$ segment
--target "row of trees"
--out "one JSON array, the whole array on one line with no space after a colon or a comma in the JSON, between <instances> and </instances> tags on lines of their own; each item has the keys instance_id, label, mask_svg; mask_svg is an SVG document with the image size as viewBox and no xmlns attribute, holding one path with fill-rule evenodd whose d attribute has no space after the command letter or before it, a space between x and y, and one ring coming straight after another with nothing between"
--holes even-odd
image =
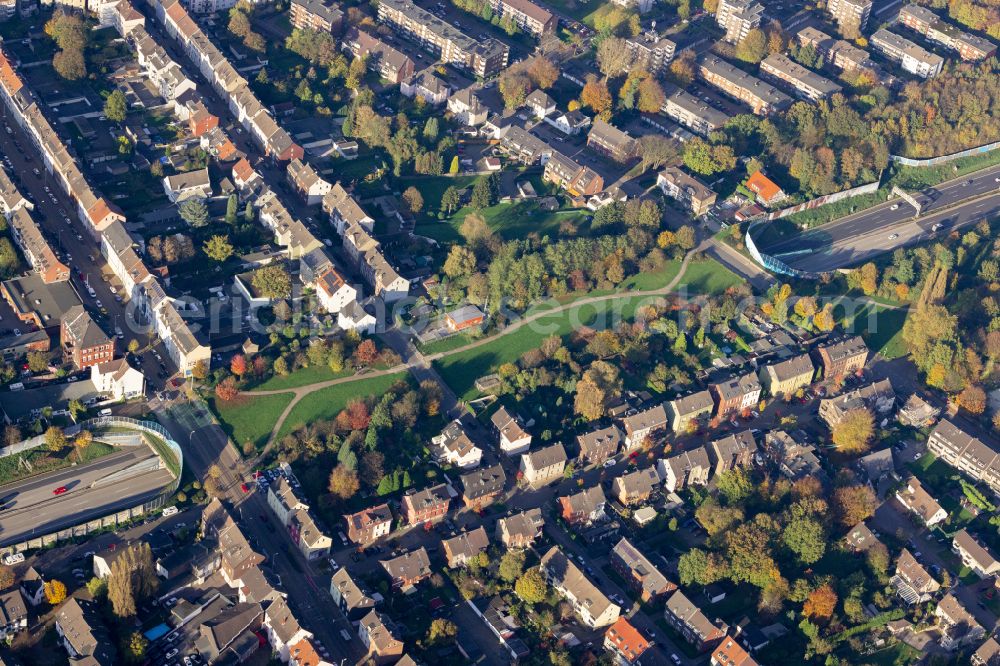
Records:
<instances>
[{"instance_id":1,"label":"row of trees","mask_svg":"<svg viewBox=\"0 0 1000 666\"><path fill-rule=\"evenodd\" d=\"M54 40L59 50L53 55L52 64L58 75L67 80L77 80L87 76L86 61L84 53L88 43L89 28L80 14L68 13L60 9L55 11L44 27L45 33Z\"/></svg>"}]
</instances>

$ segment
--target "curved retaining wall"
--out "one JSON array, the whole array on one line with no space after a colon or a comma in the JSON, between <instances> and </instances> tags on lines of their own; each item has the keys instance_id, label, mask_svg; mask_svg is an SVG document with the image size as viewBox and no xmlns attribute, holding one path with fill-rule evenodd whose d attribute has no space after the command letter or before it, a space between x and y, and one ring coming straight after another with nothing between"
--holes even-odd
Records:
<instances>
[{"instance_id":1,"label":"curved retaining wall","mask_svg":"<svg viewBox=\"0 0 1000 666\"><path fill-rule=\"evenodd\" d=\"M752 235L760 226L769 222L768 218L761 218L751 222L747 229L744 240L747 248L753 259L764 268L770 272L787 276L805 279L820 279L823 274L803 271L792 268L782 261L770 255L764 254L758 249L753 240Z\"/></svg>"}]
</instances>

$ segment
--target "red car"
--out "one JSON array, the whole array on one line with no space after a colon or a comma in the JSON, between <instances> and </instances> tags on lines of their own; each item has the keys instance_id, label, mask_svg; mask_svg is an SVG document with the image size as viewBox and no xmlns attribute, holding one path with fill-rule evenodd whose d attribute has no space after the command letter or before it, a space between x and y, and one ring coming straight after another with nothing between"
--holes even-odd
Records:
<instances>
[{"instance_id":1,"label":"red car","mask_svg":"<svg viewBox=\"0 0 1000 666\"><path fill-rule=\"evenodd\" d=\"M247 493L249 492L249 488L246 483L241 483L241 489L243 493Z\"/></svg>"},{"instance_id":2,"label":"red car","mask_svg":"<svg viewBox=\"0 0 1000 666\"><path fill-rule=\"evenodd\" d=\"M53 490L53 494L56 495L60 495L65 493L69 490L66 486L61 486Z\"/></svg>"}]
</instances>

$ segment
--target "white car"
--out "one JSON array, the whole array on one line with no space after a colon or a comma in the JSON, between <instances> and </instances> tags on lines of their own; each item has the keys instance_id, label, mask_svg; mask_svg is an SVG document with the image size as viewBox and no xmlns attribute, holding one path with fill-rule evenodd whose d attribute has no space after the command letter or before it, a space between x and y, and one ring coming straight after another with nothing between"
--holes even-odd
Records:
<instances>
[{"instance_id":1,"label":"white car","mask_svg":"<svg viewBox=\"0 0 1000 666\"><path fill-rule=\"evenodd\" d=\"M608 468L612 467L616 464L617 464L615 459L614 458L610 458L603 463L603 467Z\"/></svg>"},{"instance_id":2,"label":"white car","mask_svg":"<svg viewBox=\"0 0 1000 666\"><path fill-rule=\"evenodd\" d=\"M899 208L899 204L897 202L890 207L890 210L894 211L898 209Z\"/></svg>"},{"instance_id":3,"label":"white car","mask_svg":"<svg viewBox=\"0 0 1000 666\"><path fill-rule=\"evenodd\" d=\"M896 233L892 233L889 237L888 236L889 240L894 240L898 238L900 234Z\"/></svg>"},{"instance_id":4,"label":"white car","mask_svg":"<svg viewBox=\"0 0 1000 666\"><path fill-rule=\"evenodd\" d=\"M13 330L13 335L14 333L15 337L20 337L22 334L20 330L21 329L15 328Z\"/></svg>"},{"instance_id":5,"label":"white car","mask_svg":"<svg viewBox=\"0 0 1000 666\"><path fill-rule=\"evenodd\" d=\"M177 655L179 651L177 648L174 648L165 655L165 659L170 659Z\"/></svg>"}]
</instances>

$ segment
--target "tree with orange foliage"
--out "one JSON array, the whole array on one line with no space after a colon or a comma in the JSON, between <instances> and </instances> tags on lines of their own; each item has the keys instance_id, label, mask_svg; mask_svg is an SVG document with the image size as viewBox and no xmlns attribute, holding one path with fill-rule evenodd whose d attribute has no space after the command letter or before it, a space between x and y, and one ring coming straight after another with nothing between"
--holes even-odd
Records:
<instances>
[{"instance_id":1,"label":"tree with orange foliage","mask_svg":"<svg viewBox=\"0 0 1000 666\"><path fill-rule=\"evenodd\" d=\"M232 374L238 377L242 377L246 372L248 368L247 358L241 354L237 354L232 357L230 365L230 370Z\"/></svg>"},{"instance_id":2,"label":"tree with orange foliage","mask_svg":"<svg viewBox=\"0 0 1000 666\"><path fill-rule=\"evenodd\" d=\"M233 400L239 394L239 390L233 377L226 377L223 381L216 385L215 390L216 395L219 399L227 402Z\"/></svg>"},{"instance_id":3,"label":"tree with orange foliage","mask_svg":"<svg viewBox=\"0 0 1000 666\"><path fill-rule=\"evenodd\" d=\"M613 101L611 94L605 81L599 80L595 76L591 75L588 79L581 93L580 100L583 105L589 108L596 114L605 120L610 118Z\"/></svg>"},{"instance_id":4,"label":"tree with orange foliage","mask_svg":"<svg viewBox=\"0 0 1000 666\"><path fill-rule=\"evenodd\" d=\"M368 428L371 418L367 404L362 399L356 399L349 402L345 409L339 413L336 420L338 429L345 430L365 430Z\"/></svg>"},{"instance_id":5,"label":"tree with orange foliage","mask_svg":"<svg viewBox=\"0 0 1000 666\"><path fill-rule=\"evenodd\" d=\"M849 528L854 526L874 514L877 504L875 494L868 485L856 485L838 488L835 492L833 498L833 503L839 520L842 525Z\"/></svg>"},{"instance_id":6,"label":"tree with orange foliage","mask_svg":"<svg viewBox=\"0 0 1000 666\"><path fill-rule=\"evenodd\" d=\"M969 385L957 396L957 401L960 406L971 413L977 415L984 413L987 401L985 392L981 387L973 385Z\"/></svg>"},{"instance_id":7,"label":"tree with orange foliage","mask_svg":"<svg viewBox=\"0 0 1000 666\"><path fill-rule=\"evenodd\" d=\"M356 362L361 365L367 366L374 362L378 355L378 351L374 342L370 339L366 339L359 344L353 355Z\"/></svg>"},{"instance_id":8,"label":"tree with orange foliage","mask_svg":"<svg viewBox=\"0 0 1000 666\"><path fill-rule=\"evenodd\" d=\"M835 591L830 584L824 584L811 592L803 605L803 614L811 620L819 620L826 621L831 617L838 601L838 597Z\"/></svg>"}]
</instances>

